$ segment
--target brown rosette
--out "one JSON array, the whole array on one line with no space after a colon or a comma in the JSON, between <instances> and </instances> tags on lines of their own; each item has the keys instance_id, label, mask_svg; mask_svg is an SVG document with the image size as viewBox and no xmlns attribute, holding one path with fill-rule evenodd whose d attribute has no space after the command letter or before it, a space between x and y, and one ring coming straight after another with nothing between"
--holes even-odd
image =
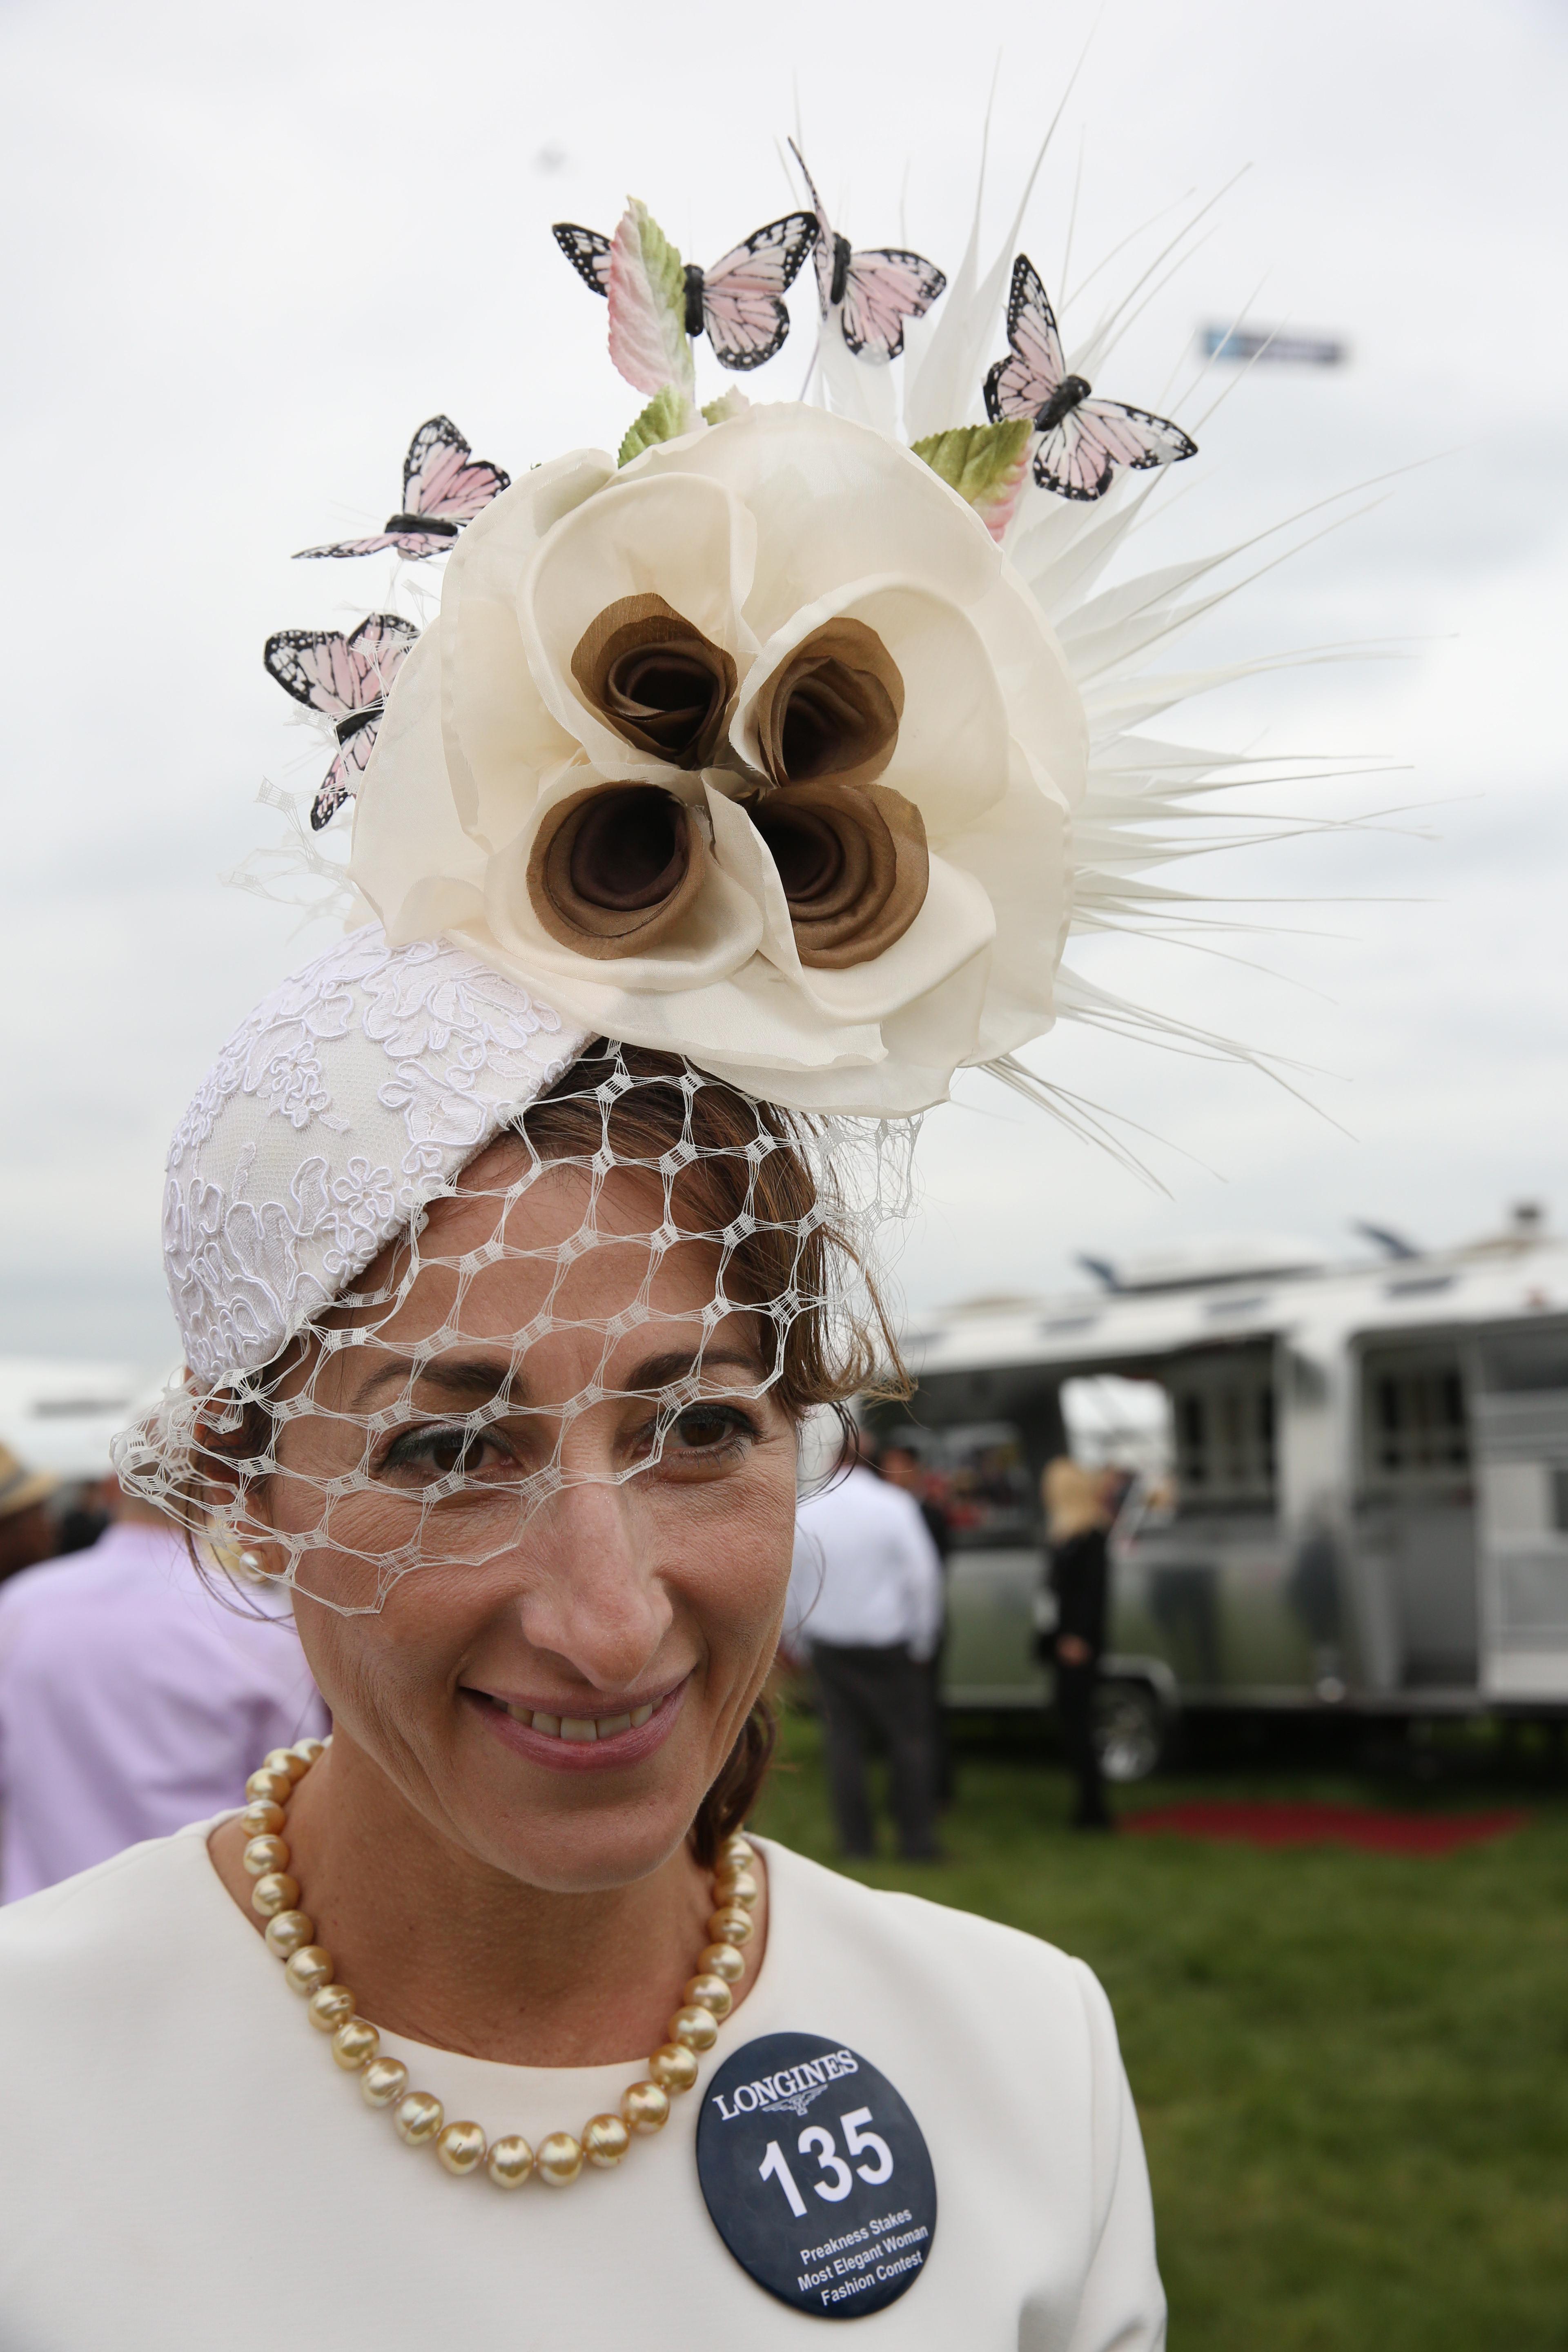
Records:
<instances>
[{"instance_id":1,"label":"brown rosette","mask_svg":"<svg viewBox=\"0 0 1568 2352\"><path fill-rule=\"evenodd\" d=\"M572 656L572 674L592 707L632 746L679 768L694 770L707 764L727 720L738 677L734 659L656 594L649 593L621 598L600 613L584 634Z\"/></svg>"},{"instance_id":2,"label":"brown rosette","mask_svg":"<svg viewBox=\"0 0 1568 2352\"><path fill-rule=\"evenodd\" d=\"M929 883L929 857L922 817L913 803L889 787L852 785L837 781L796 784L765 794L749 812L774 861L786 898L801 964L811 968L846 969L871 960L904 935L923 905Z\"/></svg>"},{"instance_id":3,"label":"brown rosette","mask_svg":"<svg viewBox=\"0 0 1568 2352\"><path fill-rule=\"evenodd\" d=\"M700 889L708 853L692 813L684 803L657 786L600 783L570 796L549 812L533 844L527 870L527 888L536 917L552 939L587 957L605 960L645 953L667 937L687 912Z\"/></svg>"},{"instance_id":4,"label":"brown rosette","mask_svg":"<svg viewBox=\"0 0 1568 2352\"><path fill-rule=\"evenodd\" d=\"M753 719L761 763L774 784L795 786L828 777L865 786L885 770L895 750L905 699L901 675L877 634L861 621L841 617L825 624L805 639L768 681L757 697Z\"/></svg>"}]
</instances>

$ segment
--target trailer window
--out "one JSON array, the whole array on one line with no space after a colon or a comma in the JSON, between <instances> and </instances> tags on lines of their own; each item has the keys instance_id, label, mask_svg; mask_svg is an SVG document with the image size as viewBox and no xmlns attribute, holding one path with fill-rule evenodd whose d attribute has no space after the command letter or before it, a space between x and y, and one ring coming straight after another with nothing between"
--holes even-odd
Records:
<instances>
[{"instance_id":1,"label":"trailer window","mask_svg":"<svg viewBox=\"0 0 1568 2352\"><path fill-rule=\"evenodd\" d=\"M1176 1443L1176 1475L1182 1509L1271 1509L1274 1504L1276 1468L1275 1397L1272 1349L1260 1348L1198 1357L1173 1365L1168 1376Z\"/></svg>"},{"instance_id":2,"label":"trailer window","mask_svg":"<svg viewBox=\"0 0 1568 2352\"><path fill-rule=\"evenodd\" d=\"M925 1459L933 1473L936 1494L953 1537L963 1543L1027 1539L1035 1517L1033 1494L1021 1433L1014 1424L998 1423L961 1426L929 1434Z\"/></svg>"},{"instance_id":3,"label":"trailer window","mask_svg":"<svg viewBox=\"0 0 1568 2352\"><path fill-rule=\"evenodd\" d=\"M1423 1356L1368 1356L1363 1366L1363 1450L1367 1475L1373 1483L1429 1479L1468 1471L1470 1456L1464 1383L1457 1356L1445 1349Z\"/></svg>"}]
</instances>

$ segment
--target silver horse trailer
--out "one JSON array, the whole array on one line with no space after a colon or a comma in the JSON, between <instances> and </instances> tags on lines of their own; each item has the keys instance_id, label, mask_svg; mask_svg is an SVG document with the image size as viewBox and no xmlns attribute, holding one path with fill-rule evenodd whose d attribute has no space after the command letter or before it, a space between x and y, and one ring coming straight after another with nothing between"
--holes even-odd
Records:
<instances>
[{"instance_id":1,"label":"silver horse trailer","mask_svg":"<svg viewBox=\"0 0 1568 2352\"><path fill-rule=\"evenodd\" d=\"M1082 1296L984 1304L929 1321L907 1340L919 1387L908 1410L880 1407L870 1417L887 1436L900 1425L939 1478L953 1526L945 1696L954 1709L1037 1708L1048 1695L1035 1641L1046 1613L1039 1473L1061 1451L1118 1464L1132 1475L1110 1540L1112 1606L1102 1729L1108 1770L1127 1779L1152 1769L1177 1715L1190 1710L1324 1710L1409 1718L1498 1713L1541 1718L1568 1716L1568 1246L1542 1238L1527 1217L1500 1239L1438 1255L1408 1252L1390 1236L1381 1263L1334 1269L1255 1251L1223 1265L1146 1266Z\"/></svg>"}]
</instances>

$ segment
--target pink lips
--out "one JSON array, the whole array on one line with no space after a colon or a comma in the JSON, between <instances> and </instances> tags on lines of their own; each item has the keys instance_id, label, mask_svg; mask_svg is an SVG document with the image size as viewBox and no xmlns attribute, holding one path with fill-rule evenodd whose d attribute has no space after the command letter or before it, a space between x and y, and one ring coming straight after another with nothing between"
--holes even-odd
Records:
<instances>
[{"instance_id":1,"label":"pink lips","mask_svg":"<svg viewBox=\"0 0 1568 2352\"><path fill-rule=\"evenodd\" d=\"M656 1751L672 1729L683 1705L689 1680L689 1675L657 1705L649 1719L639 1727L594 1740L575 1741L536 1730L508 1715L500 1705L479 1703L481 1715L496 1738L514 1752L550 1769L571 1774L626 1769Z\"/></svg>"}]
</instances>

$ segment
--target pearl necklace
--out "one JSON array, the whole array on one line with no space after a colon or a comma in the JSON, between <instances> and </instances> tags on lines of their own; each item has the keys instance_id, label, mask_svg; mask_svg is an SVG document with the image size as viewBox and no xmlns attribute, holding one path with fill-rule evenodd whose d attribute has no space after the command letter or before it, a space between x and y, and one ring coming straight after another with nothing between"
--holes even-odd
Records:
<instances>
[{"instance_id":1,"label":"pearl necklace","mask_svg":"<svg viewBox=\"0 0 1568 2352\"><path fill-rule=\"evenodd\" d=\"M714 1910L707 1924L710 1938L668 2028L668 2038L647 2060L647 2077L627 2086L618 2113L594 2116L579 2134L551 2132L534 2150L521 2135L509 2134L488 2145L482 2126L471 2121L446 2122L442 2103L430 2093L409 2088L408 2070L399 2060L379 2054L379 2032L356 2013L353 1991L333 1980L332 1956L314 1941L314 1923L300 1907L300 1882L289 1873L289 1849L283 1836L288 1799L329 1743L309 1738L270 1752L245 1786L249 1802L239 1817L247 1837L243 1865L254 1880L251 1905L267 1922L265 1942L281 1962L289 1988L305 1999L310 2024L329 2036L337 2065L356 2077L370 2106L391 2109L400 2137L414 2148L432 2146L446 2170L461 2178L483 2170L499 2188L518 2189L532 2176L558 2188L576 2180L585 2164L610 2169L626 2154L633 2135L655 2134L668 2119L671 2097L695 2085L699 2055L711 2048L747 1965L742 1948L754 1932L751 1912L760 1895L752 1845L739 1834L725 1841L712 1881Z\"/></svg>"}]
</instances>

